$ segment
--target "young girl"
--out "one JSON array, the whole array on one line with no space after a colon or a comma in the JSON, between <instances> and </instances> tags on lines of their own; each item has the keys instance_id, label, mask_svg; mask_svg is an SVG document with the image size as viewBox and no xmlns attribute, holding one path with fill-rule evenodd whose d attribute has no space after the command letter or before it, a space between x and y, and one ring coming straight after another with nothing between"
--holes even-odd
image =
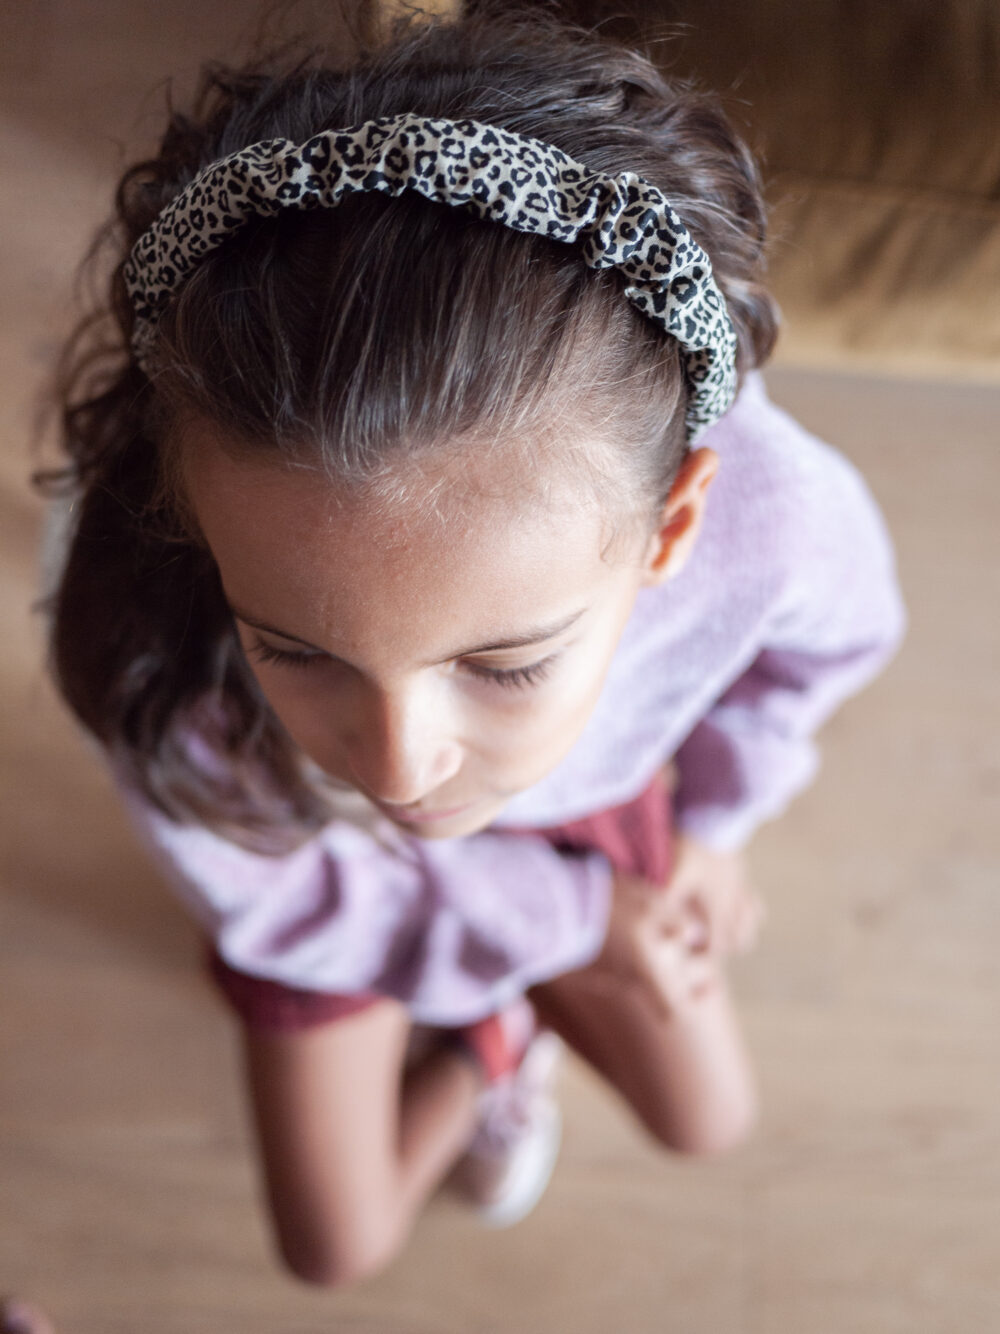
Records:
<instances>
[{"instance_id":1,"label":"young girl","mask_svg":"<svg viewBox=\"0 0 1000 1334\"><path fill-rule=\"evenodd\" d=\"M243 1021L248 1080L279 1248L295 1274L336 1284L376 1272L400 1250L423 1204L446 1178L494 1225L521 1218L541 1195L555 1160L560 1121L551 1085L562 1042L595 1066L659 1142L684 1152L717 1152L741 1141L754 1119L754 1087L726 990L724 958L751 945L760 915L740 849L815 773L815 728L885 664L904 622L883 522L855 469L770 404L757 372L775 341L776 311L759 282L764 224L756 167L711 99L663 79L645 59L545 19L408 23L345 70L311 59L291 68L210 69L195 114L172 116L158 156L128 172L117 195L121 260L113 276L108 327L89 326L70 353L65 402L73 523L53 605L54 670L70 707L106 750L130 813L211 940L211 972Z\"/></svg>"}]
</instances>

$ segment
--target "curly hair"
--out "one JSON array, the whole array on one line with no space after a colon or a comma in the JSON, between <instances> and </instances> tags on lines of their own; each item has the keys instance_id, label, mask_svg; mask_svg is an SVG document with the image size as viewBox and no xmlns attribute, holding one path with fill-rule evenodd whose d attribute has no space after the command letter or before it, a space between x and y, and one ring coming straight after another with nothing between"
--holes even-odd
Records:
<instances>
[{"instance_id":1,"label":"curly hair","mask_svg":"<svg viewBox=\"0 0 1000 1334\"><path fill-rule=\"evenodd\" d=\"M710 258L737 332L739 376L766 360L776 336L776 310L762 283L765 216L756 164L713 98L686 82L666 80L644 56L547 16L472 16L456 21L404 20L341 68L324 49L260 59L245 67L206 66L192 112L172 112L157 155L128 169L119 186L110 234L118 257L105 304L84 321L65 349L58 391L68 466L42 480L67 485L74 497L74 525L52 609L52 656L57 682L72 711L109 751L126 780L173 819L199 822L261 850L284 850L330 818L321 786L266 704L243 655L210 553L187 517L176 466L178 425L197 417L245 452L315 462L326 475L353 486L391 472L404 458L450 440L466 447L573 417L615 445L619 490L651 514L661 504L683 458L685 391L677 344L623 300L619 273L588 269L573 247L503 228L417 197L355 196L333 211L289 212L244 228L198 266L160 322L154 368L144 374L128 353L133 314L121 278L127 252L164 206L208 164L251 143L281 136L299 142L323 130L406 112L483 121L550 142L600 172L636 171L662 189Z\"/></svg>"}]
</instances>

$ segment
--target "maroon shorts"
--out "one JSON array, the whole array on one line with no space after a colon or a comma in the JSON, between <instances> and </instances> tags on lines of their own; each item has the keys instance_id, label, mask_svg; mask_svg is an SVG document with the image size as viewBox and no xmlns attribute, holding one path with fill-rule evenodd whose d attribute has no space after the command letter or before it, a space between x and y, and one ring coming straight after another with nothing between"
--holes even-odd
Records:
<instances>
[{"instance_id":1,"label":"maroon shorts","mask_svg":"<svg viewBox=\"0 0 1000 1334\"><path fill-rule=\"evenodd\" d=\"M530 832L544 837L560 852L600 851L616 869L662 884L668 879L673 861L673 847L670 794L663 776L659 775L643 794L627 804L557 827L509 832ZM373 992L345 994L302 989L246 974L229 966L212 948L209 957L209 972L227 1000L249 1026L284 1032L299 1030L353 1015L384 998Z\"/></svg>"}]
</instances>

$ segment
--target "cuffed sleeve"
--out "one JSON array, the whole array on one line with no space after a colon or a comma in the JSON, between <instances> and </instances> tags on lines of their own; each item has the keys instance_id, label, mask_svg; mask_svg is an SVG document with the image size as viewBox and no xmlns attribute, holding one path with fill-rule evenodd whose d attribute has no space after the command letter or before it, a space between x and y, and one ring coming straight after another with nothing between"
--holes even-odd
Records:
<instances>
[{"instance_id":1,"label":"cuffed sleeve","mask_svg":"<svg viewBox=\"0 0 1000 1334\"><path fill-rule=\"evenodd\" d=\"M132 793L126 797L132 817L163 871L205 929L223 962L239 972L302 989L341 994L375 993L402 1001L418 1022L447 1025L472 1022L500 1008L531 985L586 964L599 952L607 927L612 881L610 862L600 853L560 854L540 835L489 832L455 840L425 841L387 832L386 842L366 830L336 820L290 855L271 857L245 850L202 827L174 824Z\"/></svg>"}]
</instances>

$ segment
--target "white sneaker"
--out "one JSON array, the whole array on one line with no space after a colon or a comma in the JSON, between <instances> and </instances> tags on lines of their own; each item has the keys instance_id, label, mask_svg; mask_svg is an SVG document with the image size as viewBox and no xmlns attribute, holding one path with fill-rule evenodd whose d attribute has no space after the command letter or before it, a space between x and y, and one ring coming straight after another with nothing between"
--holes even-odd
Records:
<instances>
[{"instance_id":1,"label":"white sneaker","mask_svg":"<svg viewBox=\"0 0 1000 1334\"><path fill-rule=\"evenodd\" d=\"M555 1077L565 1046L552 1030L541 1030L531 1041L517 1069L490 1085L480 1095L480 1119L471 1143L452 1174L452 1182L465 1195L486 1227L503 1228L517 1223L531 1212L547 1187L557 1159L561 1139L562 1115L554 1093Z\"/></svg>"}]
</instances>

